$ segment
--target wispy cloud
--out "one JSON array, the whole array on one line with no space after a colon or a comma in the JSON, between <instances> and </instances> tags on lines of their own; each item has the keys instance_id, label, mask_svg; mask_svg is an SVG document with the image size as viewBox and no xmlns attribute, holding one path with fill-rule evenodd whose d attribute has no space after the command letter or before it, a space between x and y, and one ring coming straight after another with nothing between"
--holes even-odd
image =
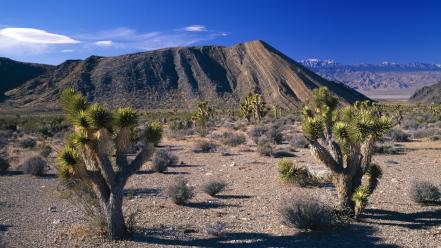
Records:
<instances>
[{"instance_id":1,"label":"wispy cloud","mask_svg":"<svg viewBox=\"0 0 441 248\"><path fill-rule=\"evenodd\" d=\"M188 26L182 29L189 32L204 32L208 31L206 27L207 26L199 25L191 25L193 26Z\"/></svg>"},{"instance_id":2,"label":"wispy cloud","mask_svg":"<svg viewBox=\"0 0 441 248\"><path fill-rule=\"evenodd\" d=\"M4 28L0 30L0 53L9 54L37 54L47 52L51 46L71 44L77 44L81 42L65 35L53 33L48 32L44 30L31 28Z\"/></svg>"},{"instance_id":3,"label":"wispy cloud","mask_svg":"<svg viewBox=\"0 0 441 248\"><path fill-rule=\"evenodd\" d=\"M42 54L49 56L52 54L73 54L77 57L85 57L93 54L106 55L114 55L132 52L151 50L169 47L186 46L192 45L206 41L213 40L228 35L228 33L209 29L205 26L201 25L192 25L187 27L169 30L142 32L126 27L121 27L113 29L72 35L53 33L40 29L31 28L7 27L0 28L0 56L19 56L22 58Z\"/></svg>"},{"instance_id":4,"label":"wispy cloud","mask_svg":"<svg viewBox=\"0 0 441 248\"><path fill-rule=\"evenodd\" d=\"M79 41L73 39L67 36L48 32L44 30L37 29L31 28L5 28L0 30L0 36L2 36L16 41L21 43L44 44L72 44L79 43Z\"/></svg>"},{"instance_id":5,"label":"wispy cloud","mask_svg":"<svg viewBox=\"0 0 441 248\"><path fill-rule=\"evenodd\" d=\"M100 46L112 46L113 42L110 40L105 40L101 41L98 41L94 42L95 45Z\"/></svg>"}]
</instances>

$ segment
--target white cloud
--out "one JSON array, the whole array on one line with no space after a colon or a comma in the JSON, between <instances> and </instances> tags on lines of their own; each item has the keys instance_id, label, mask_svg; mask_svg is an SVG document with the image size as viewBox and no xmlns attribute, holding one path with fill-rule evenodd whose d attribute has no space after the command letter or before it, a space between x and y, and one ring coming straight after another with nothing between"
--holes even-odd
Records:
<instances>
[{"instance_id":1,"label":"white cloud","mask_svg":"<svg viewBox=\"0 0 441 248\"><path fill-rule=\"evenodd\" d=\"M104 40L102 41L96 41L94 44L98 46L112 46L113 42L110 40Z\"/></svg>"},{"instance_id":2,"label":"white cloud","mask_svg":"<svg viewBox=\"0 0 441 248\"><path fill-rule=\"evenodd\" d=\"M5 28L0 30L0 36L1 36L15 40L18 42L22 43L45 44L72 44L79 43L79 41L73 39L67 36L48 32L44 30L29 28Z\"/></svg>"},{"instance_id":3,"label":"white cloud","mask_svg":"<svg viewBox=\"0 0 441 248\"><path fill-rule=\"evenodd\" d=\"M199 25L191 25L193 26L188 26L183 29L184 30L190 32L204 32L208 31L206 27L207 26Z\"/></svg>"},{"instance_id":4,"label":"white cloud","mask_svg":"<svg viewBox=\"0 0 441 248\"><path fill-rule=\"evenodd\" d=\"M63 53L70 53L75 51L71 49L70 49L65 49L60 51Z\"/></svg>"}]
</instances>

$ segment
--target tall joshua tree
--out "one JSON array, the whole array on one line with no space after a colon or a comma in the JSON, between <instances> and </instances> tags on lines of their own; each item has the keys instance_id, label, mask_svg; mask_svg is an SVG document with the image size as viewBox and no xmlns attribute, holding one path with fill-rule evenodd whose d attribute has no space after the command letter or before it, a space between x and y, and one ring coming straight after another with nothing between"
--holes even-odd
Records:
<instances>
[{"instance_id":1,"label":"tall joshua tree","mask_svg":"<svg viewBox=\"0 0 441 248\"><path fill-rule=\"evenodd\" d=\"M309 142L312 155L331 170L333 183L336 187L338 193L339 205L343 211L358 212L366 205L367 197L375 188L378 178L381 174L378 167L371 169L371 162L375 142L391 127L391 120L387 117L383 116L376 108L371 106L369 102L358 102L353 105L348 105L338 110L338 100L324 87L313 90L312 108L304 107L304 119L302 126L305 136ZM366 180L362 180L365 174ZM366 181L366 185L361 182ZM357 192L357 196L353 194Z\"/></svg>"},{"instance_id":2,"label":"tall joshua tree","mask_svg":"<svg viewBox=\"0 0 441 248\"><path fill-rule=\"evenodd\" d=\"M212 106L210 105L208 101L202 101L197 104L196 109L193 114L192 116L192 120L196 123L196 125L201 133L201 134L205 133L206 129L207 126L210 119L213 115L214 110Z\"/></svg>"},{"instance_id":3,"label":"tall joshua tree","mask_svg":"<svg viewBox=\"0 0 441 248\"><path fill-rule=\"evenodd\" d=\"M142 165L153 153L153 145L143 135L139 138L144 144L143 148L139 151L133 160L129 161L127 153L129 147L134 142L133 138L138 120L138 115L136 111L130 108L119 108L115 110L109 110L95 103L88 103L86 98L72 88L68 88L61 93L61 102L66 118L73 126L73 132L64 147L59 153L59 164L58 169L62 179L75 179L91 185L106 220L108 239L123 239L127 233L122 210L123 198L123 189L129 177L139 170Z\"/></svg>"},{"instance_id":4,"label":"tall joshua tree","mask_svg":"<svg viewBox=\"0 0 441 248\"><path fill-rule=\"evenodd\" d=\"M265 103L262 98L263 97L259 94L253 94L250 92L242 101L240 104L241 113L248 121L249 122L251 121L251 117L254 117L255 122L260 122L261 118L264 116L265 108Z\"/></svg>"}]
</instances>

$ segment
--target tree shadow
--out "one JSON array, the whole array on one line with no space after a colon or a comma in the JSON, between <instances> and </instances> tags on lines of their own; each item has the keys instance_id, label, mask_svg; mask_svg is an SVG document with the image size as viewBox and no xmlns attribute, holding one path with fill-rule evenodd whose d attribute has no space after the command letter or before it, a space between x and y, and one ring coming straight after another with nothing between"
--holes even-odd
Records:
<instances>
[{"instance_id":1,"label":"tree shadow","mask_svg":"<svg viewBox=\"0 0 441 248\"><path fill-rule=\"evenodd\" d=\"M345 227L340 227L335 230L326 232L309 232L305 233L299 232L292 235L275 235L266 233L252 232L229 232L225 233L221 236L201 237L200 233L195 233L194 236L183 229L175 228L166 228L166 227L146 229L140 230L133 235L133 241L138 242L145 243L149 245L166 245L184 247L188 246L195 247L230 247L234 248L263 247L333 247L337 248L368 247L397 248L397 245L387 244L382 244L382 239L374 236L376 229L369 226L353 224Z\"/></svg>"},{"instance_id":2,"label":"tree shadow","mask_svg":"<svg viewBox=\"0 0 441 248\"><path fill-rule=\"evenodd\" d=\"M4 224L0 224L0 233L5 232L7 232L9 228L13 227L11 226L13 225Z\"/></svg>"},{"instance_id":3,"label":"tree shadow","mask_svg":"<svg viewBox=\"0 0 441 248\"><path fill-rule=\"evenodd\" d=\"M9 170L3 173L5 174L2 175L7 176L12 176L23 175L24 173L23 171L17 170Z\"/></svg>"},{"instance_id":4,"label":"tree shadow","mask_svg":"<svg viewBox=\"0 0 441 248\"><path fill-rule=\"evenodd\" d=\"M152 170L139 170L141 171L137 171L136 174L141 175L146 175L156 173Z\"/></svg>"},{"instance_id":5,"label":"tree shadow","mask_svg":"<svg viewBox=\"0 0 441 248\"><path fill-rule=\"evenodd\" d=\"M145 198L150 197L157 196L161 195L161 191L160 189L152 188L139 188L137 189L125 189L124 192L124 196L127 197L136 197Z\"/></svg>"},{"instance_id":6,"label":"tree shadow","mask_svg":"<svg viewBox=\"0 0 441 248\"><path fill-rule=\"evenodd\" d=\"M199 165L185 164L179 164L175 165L171 165L167 167L174 168L192 168L199 167L203 167L203 165Z\"/></svg>"},{"instance_id":7,"label":"tree shadow","mask_svg":"<svg viewBox=\"0 0 441 248\"><path fill-rule=\"evenodd\" d=\"M252 196L244 195L216 195L215 198L222 199L248 199L252 198Z\"/></svg>"},{"instance_id":8,"label":"tree shadow","mask_svg":"<svg viewBox=\"0 0 441 248\"><path fill-rule=\"evenodd\" d=\"M397 226L406 228L411 229L427 229L432 227L441 225L441 209L423 211L412 213L402 213L394 211L385 210L379 209L367 209L364 213L361 220L366 223L371 223L375 224L393 226ZM375 220L377 221L369 221L369 219Z\"/></svg>"},{"instance_id":9,"label":"tree shadow","mask_svg":"<svg viewBox=\"0 0 441 248\"><path fill-rule=\"evenodd\" d=\"M183 205L186 207L201 209L215 209L222 208L235 207L239 207L239 205L225 204L214 202L190 202Z\"/></svg>"},{"instance_id":10,"label":"tree shadow","mask_svg":"<svg viewBox=\"0 0 441 248\"><path fill-rule=\"evenodd\" d=\"M163 173L163 174L170 175L187 175L191 173L187 172L182 172L170 171L166 171L164 172Z\"/></svg>"}]
</instances>

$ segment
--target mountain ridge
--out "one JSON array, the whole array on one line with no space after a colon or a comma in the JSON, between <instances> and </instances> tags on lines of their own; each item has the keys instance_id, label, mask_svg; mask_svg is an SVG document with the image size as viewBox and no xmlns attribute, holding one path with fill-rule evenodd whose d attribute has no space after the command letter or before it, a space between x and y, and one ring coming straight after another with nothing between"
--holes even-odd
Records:
<instances>
[{"instance_id":1,"label":"mountain ridge","mask_svg":"<svg viewBox=\"0 0 441 248\"><path fill-rule=\"evenodd\" d=\"M297 107L308 101L311 97L313 88L326 86L347 103L368 98L342 84L329 81L324 79L261 40L256 40L227 47L221 46L202 46L169 48L110 57L91 56L84 60L68 60L45 73L29 80L20 86L5 93L8 97L6 103L13 106L36 107L57 107L59 95L62 89L72 85L92 100L111 106L122 106L129 105L139 108L189 108L198 100L207 99L220 106L237 106L241 98L249 92L260 92L268 103L289 107Z\"/></svg>"}]
</instances>

